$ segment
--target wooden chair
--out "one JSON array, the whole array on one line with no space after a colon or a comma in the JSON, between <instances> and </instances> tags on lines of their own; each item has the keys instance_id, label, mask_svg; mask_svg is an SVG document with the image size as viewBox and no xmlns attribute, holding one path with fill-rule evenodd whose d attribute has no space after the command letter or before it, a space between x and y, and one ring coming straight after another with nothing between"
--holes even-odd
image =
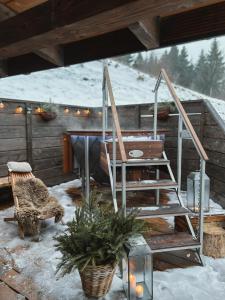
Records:
<instances>
[{"instance_id":1,"label":"wooden chair","mask_svg":"<svg viewBox=\"0 0 225 300\"><path fill-rule=\"evenodd\" d=\"M14 201L15 206L16 210L19 209L19 202L17 197L14 192L15 186L15 185L18 180L25 179L35 178L35 177L32 172L14 172L9 170L9 179L11 183ZM13 217L8 217L4 218L4 221L8 222L9 221L17 221L18 223L18 232L21 239L24 239L25 230L23 224L20 223L16 215L16 213L15 212ZM40 221L48 219L55 217L56 216L52 213L53 214L43 214L38 216L38 218ZM64 223L62 219L61 222L64 226Z\"/></svg>"}]
</instances>

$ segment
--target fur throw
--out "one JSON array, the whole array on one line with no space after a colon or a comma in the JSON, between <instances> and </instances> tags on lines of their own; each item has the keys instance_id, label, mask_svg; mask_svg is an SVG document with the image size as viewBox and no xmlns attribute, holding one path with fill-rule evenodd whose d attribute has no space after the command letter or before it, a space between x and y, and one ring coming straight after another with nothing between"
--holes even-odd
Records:
<instances>
[{"instance_id":1,"label":"fur throw","mask_svg":"<svg viewBox=\"0 0 225 300\"><path fill-rule=\"evenodd\" d=\"M59 222L62 218L64 214L64 210L62 206L58 203L57 199L49 195L48 189L45 185L40 179L34 178L27 179L22 179L17 181L14 188L14 196L16 196L18 200L19 207L16 212L17 219L24 228L26 232L28 232L31 234L39 234L39 221L38 217L43 215L55 217L55 222Z\"/></svg>"}]
</instances>

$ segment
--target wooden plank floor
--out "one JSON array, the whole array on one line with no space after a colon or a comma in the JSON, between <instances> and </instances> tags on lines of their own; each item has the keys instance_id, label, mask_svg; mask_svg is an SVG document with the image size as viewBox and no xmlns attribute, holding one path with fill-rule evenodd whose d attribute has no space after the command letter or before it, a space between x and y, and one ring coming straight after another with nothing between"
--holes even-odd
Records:
<instances>
[{"instance_id":1,"label":"wooden plank floor","mask_svg":"<svg viewBox=\"0 0 225 300\"><path fill-rule=\"evenodd\" d=\"M28 278L21 273L15 265L13 261L9 251L4 248L0 248L0 300L12 300L17 299L24 300L22 299L31 300L39 300L37 288L34 284L30 278Z\"/></svg>"}]
</instances>

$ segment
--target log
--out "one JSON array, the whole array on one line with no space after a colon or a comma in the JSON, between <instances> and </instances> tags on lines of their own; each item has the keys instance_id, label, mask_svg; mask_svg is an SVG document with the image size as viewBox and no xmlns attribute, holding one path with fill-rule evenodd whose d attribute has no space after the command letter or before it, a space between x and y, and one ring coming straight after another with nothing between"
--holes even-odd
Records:
<instances>
[{"instance_id":1,"label":"log","mask_svg":"<svg viewBox=\"0 0 225 300\"><path fill-rule=\"evenodd\" d=\"M218 258L225 257L225 229L216 225L208 224L204 226L204 234L203 253L204 255L213 257L214 258Z\"/></svg>"}]
</instances>

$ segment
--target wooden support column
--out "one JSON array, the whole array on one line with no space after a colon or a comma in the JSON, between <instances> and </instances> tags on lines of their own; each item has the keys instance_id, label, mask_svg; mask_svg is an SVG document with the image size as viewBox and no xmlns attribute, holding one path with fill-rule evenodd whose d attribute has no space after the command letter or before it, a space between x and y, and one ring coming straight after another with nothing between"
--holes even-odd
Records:
<instances>
[{"instance_id":1,"label":"wooden support column","mask_svg":"<svg viewBox=\"0 0 225 300\"><path fill-rule=\"evenodd\" d=\"M159 26L157 18L152 18L151 16L151 18L140 20L140 21L130 25L129 28L139 41L144 45L147 50L157 48L159 47Z\"/></svg>"}]
</instances>

